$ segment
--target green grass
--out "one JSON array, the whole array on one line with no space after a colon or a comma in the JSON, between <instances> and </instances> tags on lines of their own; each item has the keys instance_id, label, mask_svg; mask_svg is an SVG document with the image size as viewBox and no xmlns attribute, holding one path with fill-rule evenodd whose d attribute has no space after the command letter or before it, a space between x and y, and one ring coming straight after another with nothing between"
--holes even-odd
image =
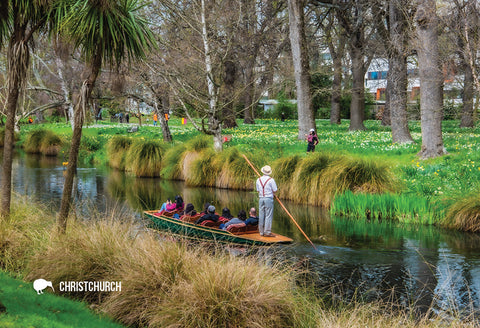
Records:
<instances>
[{"instance_id":1,"label":"green grass","mask_svg":"<svg viewBox=\"0 0 480 328\"><path fill-rule=\"evenodd\" d=\"M0 302L5 308L5 312L0 314L0 326L3 327L21 328L40 327L51 328L56 327L60 328L103 327L124 327L106 318L99 317L88 310L87 304L74 301L45 292L39 296L34 289L32 283L20 281L11 277L4 272L0 271Z\"/></svg>"}]
</instances>

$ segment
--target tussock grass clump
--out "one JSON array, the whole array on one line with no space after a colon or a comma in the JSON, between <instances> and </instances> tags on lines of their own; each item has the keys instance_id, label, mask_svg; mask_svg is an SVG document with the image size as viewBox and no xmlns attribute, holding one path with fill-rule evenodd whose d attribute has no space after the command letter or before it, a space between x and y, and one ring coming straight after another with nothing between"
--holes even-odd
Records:
<instances>
[{"instance_id":1,"label":"tussock grass clump","mask_svg":"<svg viewBox=\"0 0 480 328\"><path fill-rule=\"evenodd\" d=\"M247 190L253 189L254 183L256 177L255 173L242 156L239 150L234 147L226 148L222 153L216 155L215 159L216 167L221 167L216 179L216 187ZM260 155L248 154L249 161L258 162Z\"/></svg>"},{"instance_id":2,"label":"tussock grass clump","mask_svg":"<svg viewBox=\"0 0 480 328\"><path fill-rule=\"evenodd\" d=\"M186 142L186 146L189 151L194 151L199 152L207 148L212 148L213 144L212 138L210 136L206 135L201 135L199 136L194 138Z\"/></svg>"},{"instance_id":3,"label":"tussock grass clump","mask_svg":"<svg viewBox=\"0 0 480 328\"><path fill-rule=\"evenodd\" d=\"M289 198L297 202L318 205L328 206L329 204L324 201L329 196L325 194L324 187L321 183L321 179L327 166L333 161L333 157L326 153L322 153L318 152L310 155L304 158L298 163L297 168L291 177L290 182L285 189L285 194L279 193L284 197Z\"/></svg>"},{"instance_id":4,"label":"tussock grass clump","mask_svg":"<svg viewBox=\"0 0 480 328\"><path fill-rule=\"evenodd\" d=\"M110 167L120 170L125 170L125 161L126 155L132 143L132 139L128 137L122 136L115 136L109 140L106 147L108 160Z\"/></svg>"},{"instance_id":5,"label":"tussock grass clump","mask_svg":"<svg viewBox=\"0 0 480 328\"><path fill-rule=\"evenodd\" d=\"M10 216L5 218L0 219L0 268L11 273L19 274L24 271L31 257L36 250L41 249L47 244L49 234L55 221L47 212L43 206L37 203L33 203L24 197L14 197L15 200L12 204Z\"/></svg>"},{"instance_id":6,"label":"tussock grass clump","mask_svg":"<svg viewBox=\"0 0 480 328\"><path fill-rule=\"evenodd\" d=\"M185 179L186 183L190 186L203 186L214 187L216 183L216 178L221 168L221 163L214 158L219 155L211 148L207 148L202 151L191 155L187 154L185 158L192 156L193 158L189 164L188 168L185 172Z\"/></svg>"},{"instance_id":7,"label":"tussock grass clump","mask_svg":"<svg viewBox=\"0 0 480 328\"><path fill-rule=\"evenodd\" d=\"M125 161L125 167L127 171L133 172L134 175L138 177L159 177L161 168L162 157L164 152L164 148L162 144L154 140L149 140L137 139L132 144L127 153Z\"/></svg>"},{"instance_id":8,"label":"tussock grass clump","mask_svg":"<svg viewBox=\"0 0 480 328\"><path fill-rule=\"evenodd\" d=\"M35 255L30 263L27 278L32 280L41 277L46 277L57 285L62 281L102 281L107 280L111 281L115 280L118 263L125 259L128 247L132 244L131 233L131 225L112 220L85 222L72 221L68 226L65 234L53 233L46 248ZM87 292L83 293L75 292L71 296L79 297L91 302L99 302L106 294L101 292Z\"/></svg>"},{"instance_id":9,"label":"tussock grass clump","mask_svg":"<svg viewBox=\"0 0 480 328\"><path fill-rule=\"evenodd\" d=\"M46 133L40 143L40 151L43 155L50 156L57 156L61 148L63 143L61 138L57 135L49 130Z\"/></svg>"},{"instance_id":10,"label":"tussock grass clump","mask_svg":"<svg viewBox=\"0 0 480 328\"><path fill-rule=\"evenodd\" d=\"M128 325L147 325L153 327L232 327L295 327L296 313L295 300L292 291L294 287L293 275L281 270L260 265L252 259L242 259L226 256L211 256L200 250L192 250L175 243L160 243L151 236L142 236L130 250L129 260L121 263L119 278L122 282L122 293L112 293L101 307L105 312Z\"/></svg>"},{"instance_id":11,"label":"tussock grass clump","mask_svg":"<svg viewBox=\"0 0 480 328\"><path fill-rule=\"evenodd\" d=\"M353 156L341 156L331 163L324 171L320 182L325 199L321 202L328 207L333 199L334 195L342 193L348 190L355 192L374 193L393 192L397 191L399 187L398 182L393 173L388 163L368 158Z\"/></svg>"},{"instance_id":12,"label":"tussock grass clump","mask_svg":"<svg viewBox=\"0 0 480 328\"><path fill-rule=\"evenodd\" d=\"M459 199L450 206L447 210L446 216L444 220L445 224L450 227L456 229L465 231L476 232L480 232L480 197L476 191L464 197Z\"/></svg>"},{"instance_id":13,"label":"tussock grass clump","mask_svg":"<svg viewBox=\"0 0 480 328\"><path fill-rule=\"evenodd\" d=\"M24 150L28 153L41 153L41 147L42 141L47 134L48 132L52 133L51 131L44 129L38 129L31 131L27 136L23 145Z\"/></svg>"},{"instance_id":14,"label":"tussock grass clump","mask_svg":"<svg viewBox=\"0 0 480 328\"><path fill-rule=\"evenodd\" d=\"M186 154L187 146L183 143L174 146L168 149L165 153L162 164L163 167L161 171L161 176L166 179L173 180L183 180L186 178L184 177L183 162Z\"/></svg>"},{"instance_id":15,"label":"tussock grass clump","mask_svg":"<svg viewBox=\"0 0 480 328\"><path fill-rule=\"evenodd\" d=\"M292 156L281 158L275 161L272 166L272 169L274 173L276 182L281 183L287 183L292 177L301 159L299 155Z\"/></svg>"}]
</instances>

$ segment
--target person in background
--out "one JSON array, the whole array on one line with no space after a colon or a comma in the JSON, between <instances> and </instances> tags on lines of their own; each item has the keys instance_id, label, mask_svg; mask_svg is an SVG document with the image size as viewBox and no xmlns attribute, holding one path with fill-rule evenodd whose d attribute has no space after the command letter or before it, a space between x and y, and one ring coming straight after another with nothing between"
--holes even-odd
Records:
<instances>
[{"instance_id":1,"label":"person in background","mask_svg":"<svg viewBox=\"0 0 480 328\"><path fill-rule=\"evenodd\" d=\"M154 113L153 118L153 125L156 126L157 126L158 117L157 113Z\"/></svg>"},{"instance_id":2,"label":"person in background","mask_svg":"<svg viewBox=\"0 0 480 328\"><path fill-rule=\"evenodd\" d=\"M125 116L126 123L129 123L129 119L130 117L128 111Z\"/></svg>"},{"instance_id":3,"label":"person in background","mask_svg":"<svg viewBox=\"0 0 480 328\"><path fill-rule=\"evenodd\" d=\"M271 176L272 170L270 166L267 165L263 167L262 166L261 171L264 175L256 180L256 189L259 194L259 232L261 236L270 237L274 237L275 235L271 233L271 229L273 217L274 199L275 192L277 192L277 186L275 181Z\"/></svg>"},{"instance_id":4,"label":"person in background","mask_svg":"<svg viewBox=\"0 0 480 328\"><path fill-rule=\"evenodd\" d=\"M257 216L256 209L253 207L252 207L249 212L249 218L245 221L246 225L258 225L259 219Z\"/></svg>"},{"instance_id":5,"label":"person in background","mask_svg":"<svg viewBox=\"0 0 480 328\"><path fill-rule=\"evenodd\" d=\"M310 131L308 135L305 135L307 142L307 153L311 151L312 153L315 151L315 147L319 142L318 137L316 134L314 129L310 129Z\"/></svg>"}]
</instances>

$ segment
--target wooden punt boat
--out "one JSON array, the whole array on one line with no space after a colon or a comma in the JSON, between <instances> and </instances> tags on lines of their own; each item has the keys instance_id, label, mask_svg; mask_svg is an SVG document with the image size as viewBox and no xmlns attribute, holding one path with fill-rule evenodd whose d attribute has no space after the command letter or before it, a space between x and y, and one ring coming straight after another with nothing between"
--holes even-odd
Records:
<instances>
[{"instance_id":1,"label":"wooden punt boat","mask_svg":"<svg viewBox=\"0 0 480 328\"><path fill-rule=\"evenodd\" d=\"M158 215L158 211L144 211L144 215L150 220L149 227L155 229L165 231L169 231L173 233L194 237L211 240L224 243L232 243L253 245L260 246L266 246L270 245L291 243L293 239L277 234L273 237L268 237L260 236L259 231L237 232L233 233L212 227L198 225L162 215Z\"/></svg>"}]
</instances>

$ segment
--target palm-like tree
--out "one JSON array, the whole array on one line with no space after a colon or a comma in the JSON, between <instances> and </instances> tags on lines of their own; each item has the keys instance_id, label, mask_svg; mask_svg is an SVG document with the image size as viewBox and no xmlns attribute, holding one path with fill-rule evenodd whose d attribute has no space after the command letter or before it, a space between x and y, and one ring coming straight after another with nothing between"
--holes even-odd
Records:
<instances>
[{"instance_id":1,"label":"palm-like tree","mask_svg":"<svg viewBox=\"0 0 480 328\"><path fill-rule=\"evenodd\" d=\"M5 129L4 150L1 192L0 216L4 217L10 214L11 195L12 161L16 110L19 97L24 88L30 61L30 45L33 41L35 33L42 29L47 25L48 11L53 0L2 0L0 3L0 48L3 48L4 44L8 44L7 58L8 62L7 75L7 90L6 113L7 117Z\"/></svg>"},{"instance_id":2,"label":"palm-like tree","mask_svg":"<svg viewBox=\"0 0 480 328\"><path fill-rule=\"evenodd\" d=\"M87 66L86 71L88 76L83 82L80 93L75 102L75 110L74 127L60 210L57 219L60 231L65 231L72 198L73 181L76 168L86 108L89 101L96 80L104 62L118 65L125 59L144 58L148 48L156 45L155 41L146 21L141 15L140 11L141 7L138 0L59 0L57 13L66 12L65 17L57 27L58 31L64 31L81 51Z\"/></svg>"}]
</instances>

